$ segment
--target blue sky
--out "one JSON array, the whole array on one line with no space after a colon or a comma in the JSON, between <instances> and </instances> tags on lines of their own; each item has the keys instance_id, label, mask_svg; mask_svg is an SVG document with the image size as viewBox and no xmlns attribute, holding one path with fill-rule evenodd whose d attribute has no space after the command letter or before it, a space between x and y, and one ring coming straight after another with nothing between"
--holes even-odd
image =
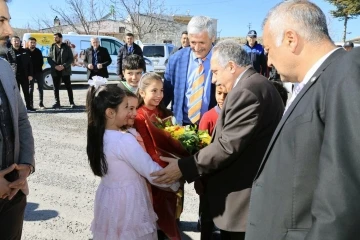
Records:
<instances>
[{"instance_id":1,"label":"blue sky","mask_svg":"<svg viewBox=\"0 0 360 240\"><path fill-rule=\"evenodd\" d=\"M262 36L261 24L268 10L281 0L247 0L249 1L240 0L165 0L165 4L167 8L171 9L177 14L204 15L218 19L218 30L221 37L243 36L247 35L249 22L251 24L251 28L257 31L259 36ZM18 0L14 0L9 3L10 13L12 18L11 22L14 27L25 27L28 23L31 25L33 21L33 17L45 16L52 19L56 16L51 12L50 5L57 6L63 6L64 0L34 0L28 1ZM330 34L334 41L341 41L343 32L343 22L330 16L329 11L333 9L333 6L323 0L314 0L313 2L320 6L328 17L328 22ZM348 26L348 39L360 37L360 18L349 21Z\"/></svg>"}]
</instances>

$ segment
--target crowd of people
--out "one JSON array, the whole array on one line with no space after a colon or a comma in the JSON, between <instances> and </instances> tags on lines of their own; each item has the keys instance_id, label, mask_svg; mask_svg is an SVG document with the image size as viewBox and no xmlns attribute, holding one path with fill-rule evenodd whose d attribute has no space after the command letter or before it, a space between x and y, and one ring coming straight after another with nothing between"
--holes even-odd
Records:
<instances>
[{"instance_id":1,"label":"crowd of people","mask_svg":"<svg viewBox=\"0 0 360 240\"><path fill-rule=\"evenodd\" d=\"M155 73L146 73L146 66L141 49L134 41L133 33L126 34L126 43L119 51L117 64L120 83L116 85L107 85L104 79L108 77L107 67L112 62L106 48L101 47L97 38L91 38L91 47L86 50L84 61L90 86L86 96L87 125L87 155L92 172L101 178L94 201L94 218L90 227L94 240L127 240L182 239L178 225L184 198L184 184L193 182L199 197L199 226L202 240L212 239L214 231L219 231L222 240L334 239L356 239L360 233L357 226L360 214L358 205L360 176L357 149L360 144L357 122L360 117L359 99L360 51L347 42L343 48L337 47L330 38L324 13L317 5L305 0L292 0L279 3L269 11L263 24L263 46L257 42L257 31L248 31L247 42L244 46L233 40L225 40L215 43L216 32L214 24L208 16L193 16L181 38L181 47L171 54L163 78ZM18 37L12 36L10 49L4 45L12 34L6 0L0 0L0 91L1 166L0 177L0 235L6 239L21 239L22 224L28 191L26 178L35 170L33 137L26 110L33 111L33 81L41 78L42 55L36 48L36 39L30 39L29 49L21 49ZM181 158L163 157L158 150L147 127L149 115L160 119L173 116L177 125L197 127L212 134L211 143L193 155ZM55 108L60 107L59 86L64 82L68 92L70 105L75 107L70 79L73 54L57 32L49 56L54 82ZM295 83L290 99L281 81ZM39 107L43 106L43 91L39 88L40 100ZM24 94L25 106L18 90L21 86Z\"/></svg>"}]
</instances>

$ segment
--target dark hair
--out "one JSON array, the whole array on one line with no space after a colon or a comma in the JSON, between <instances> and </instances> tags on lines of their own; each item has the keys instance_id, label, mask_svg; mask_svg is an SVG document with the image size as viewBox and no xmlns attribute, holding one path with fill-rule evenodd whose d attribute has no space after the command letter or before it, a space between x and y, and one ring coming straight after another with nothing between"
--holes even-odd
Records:
<instances>
[{"instance_id":1,"label":"dark hair","mask_svg":"<svg viewBox=\"0 0 360 240\"><path fill-rule=\"evenodd\" d=\"M134 34L130 33L127 33L126 36L130 37L134 37Z\"/></svg>"},{"instance_id":2,"label":"dark hair","mask_svg":"<svg viewBox=\"0 0 360 240\"><path fill-rule=\"evenodd\" d=\"M87 150L88 160L91 168L94 174L101 177L105 175L108 169L105 155L103 149L103 138L105 131L106 119L105 112L107 108L111 108L117 111L117 106L122 103L122 102L126 96L124 91L115 85L105 85L97 88L97 90L94 86L90 86L87 93L86 102L86 108L88 121L87 136Z\"/></svg>"},{"instance_id":3,"label":"dark hair","mask_svg":"<svg viewBox=\"0 0 360 240\"><path fill-rule=\"evenodd\" d=\"M130 70L145 69L145 65L146 65L144 60L143 57L140 56L136 54L132 54L125 57L123 61L122 68L124 70Z\"/></svg>"},{"instance_id":4,"label":"dark hair","mask_svg":"<svg viewBox=\"0 0 360 240\"><path fill-rule=\"evenodd\" d=\"M281 97L284 104L285 107L288 97L288 92L285 87L284 87L282 82L276 81L274 81L270 80L277 90L279 92L280 96Z\"/></svg>"},{"instance_id":5,"label":"dark hair","mask_svg":"<svg viewBox=\"0 0 360 240\"><path fill-rule=\"evenodd\" d=\"M63 38L63 35L60 33L55 33L54 36L56 36L60 38Z\"/></svg>"},{"instance_id":6,"label":"dark hair","mask_svg":"<svg viewBox=\"0 0 360 240\"><path fill-rule=\"evenodd\" d=\"M162 83L163 85L163 82L161 77L159 74L151 72L147 73L145 73L141 78L139 82L138 91L137 89L137 94L139 101L139 103L138 108L139 108L144 105L144 100L141 96L140 93L141 89L143 91L145 91L147 87L151 84L152 81L158 81ZM164 117L170 116L173 115L171 111L167 109L165 105L164 106L163 102L162 100L158 106L158 109L163 116Z\"/></svg>"},{"instance_id":7,"label":"dark hair","mask_svg":"<svg viewBox=\"0 0 360 240\"><path fill-rule=\"evenodd\" d=\"M19 37L15 35L16 36L12 36L11 39L15 39L13 38L18 39L20 40L20 38Z\"/></svg>"},{"instance_id":8,"label":"dark hair","mask_svg":"<svg viewBox=\"0 0 360 240\"><path fill-rule=\"evenodd\" d=\"M188 31L183 31L181 35L185 35L184 34L188 35Z\"/></svg>"},{"instance_id":9,"label":"dark hair","mask_svg":"<svg viewBox=\"0 0 360 240\"><path fill-rule=\"evenodd\" d=\"M27 40L31 41L35 41L36 42L37 41L36 38L32 37L28 37L30 38Z\"/></svg>"}]
</instances>

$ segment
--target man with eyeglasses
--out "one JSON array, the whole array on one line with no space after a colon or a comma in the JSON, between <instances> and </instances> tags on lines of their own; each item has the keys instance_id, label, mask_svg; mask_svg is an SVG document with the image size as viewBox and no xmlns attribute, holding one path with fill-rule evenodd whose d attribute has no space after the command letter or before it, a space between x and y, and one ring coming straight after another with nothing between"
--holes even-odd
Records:
<instances>
[{"instance_id":1,"label":"man with eyeglasses","mask_svg":"<svg viewBox=\"0 0 360 240\"><path fill-rule=\"evenodd\" d=\"M259 73L265 76L267 75L267 66L266 59L263 46L257 42L257 32L254 30L250 30L248 33L247 38L247 42L244 47L244 48L249 55L250 57L253 68Z\"/></svg>"}]
</instances>

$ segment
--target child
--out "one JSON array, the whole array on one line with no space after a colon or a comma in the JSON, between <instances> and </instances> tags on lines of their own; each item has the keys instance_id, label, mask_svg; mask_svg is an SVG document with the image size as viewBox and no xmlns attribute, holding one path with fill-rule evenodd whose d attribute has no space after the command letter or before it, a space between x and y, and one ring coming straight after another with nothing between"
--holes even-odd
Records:
<instances>
[{"instance_id":1,"label":"child","mask_svg":"<svg viewBox=\"0 0 360 240\"><path fill-rule=\"evenodd\" d=\"M163 97L163 84L162 79L157 73L145 73L142 77L139 83L138 98L139 96L139 106L137 111L137 115L135 119L135 127L142 137L147 151L153 160L153 161L158 163L160 166L164 167L168 164L161 160L156 150L145 124L146 115L150 117L154 115L162 119L171 115L171 112L164 107L160 103ZM159 218L157 223L161 231L171 240L181 240L180 233L176 220L176 213L177 195L172 192L168 192L152 186L153 203L154 209Z\"/></svg>"},{"instance_id":2,"label":"child","mask_svg":"<svg viewBox=\"0 0 360 240\"><path fill-rule=\"evenodd\" d=\"M135 137L138 142L143 149L145 152L146 150L143 139L133 126L134 126L134 122L137 114L138 98L135 94L129 91L125 91L128 101L129 114L126 127L123 129ZM150 197L151 201L152 203L153 201L152 197L151 184L148 182L146 182Z\"/></svg>"},{"instance_id":3,"label":"child","mask_svg":"<svg viewBox=\"0 0 360 240\"><path fill-rule=\"evenodd\" d=\"M217 102L217 106L216 106L204 114L200 121L199 126L199 130L207 130L210 136L212 134L219 114L223 106L223 104L227 95L227 93L224 87L220 85L217 85L216 88L215 97Z\"/></svg>"},{"instance_id":4,"label":"child","mask_svg":"<svg viewBox=\"0 0 360 240\"><path fill-rule=\"evenodd\" d=\"M125 90L132 91L130 92L136 93L138 88L138 84L143 72L145 68L145 63L144 59L140 56L135 54L133 54L126 57L123 62L123 76L125 80L126 81L121 81L118 86L122 89Z\"/></svg>"},{"instance_id":5,"label":"child","mask_svg":"<svg viewBox=\"0 0 360 240\"><path fill-rule=\"evenodd\" d=\"M138 99L138 97L133 93L129 91L125 91L128 101L129 114L126 126L125 126L124 130L128 132L134 136L142 148L146 151L146 149L142 138L139 133L138 133L134 127L134 124L137 113Z\"/></svg>"},{"instance_id":6,"label":"child","mask_svg":"<svg viewBox=\"0 0 360 240\"><path fill-rule=\"evenodd\" d=\"M209 209L208 205L207 200L204 196L204 187L206 184L206 177L204 177L195 181L194 186L196 191L199 195L200 199L199 210L199 220L198 225L201 229L201 239L212 239L212 235L214 224ZM223 108L223 104L227 95L226 89L220 85L216 85L215 97L217 102L217 106L216 106L204 114L200 121L199 126L199 130L207 130L210 135L212 135L214 129L219 115L222 108Z\"/></svg>"},{"instance_id":7,"label":"child","mask_svg":"<svg viewBox=\"0 0 360 240\"><path fill-rule=\"evenodd\" d=\"M101 181L96 193L94 208L94 219L92 223L91 230L95 239L108 240L126 240L130 239L143 240L157 240L156 223L157 217L152 208L144 177L153 184L149 174L162 168L159 165L153 162L149 155L144 151L131 134L118 131L127 123L129 112L127 98L124 91L115 85L105 85L99 86L95 85L90 87L87 94L87 112L88 118L87 141L87 152L89 163L94 174L101 177ZM170 186L173 190L177 190L179 183ZM169 187L169 185L157 185L160 187Z\"/></svg>"}]
</instances>

